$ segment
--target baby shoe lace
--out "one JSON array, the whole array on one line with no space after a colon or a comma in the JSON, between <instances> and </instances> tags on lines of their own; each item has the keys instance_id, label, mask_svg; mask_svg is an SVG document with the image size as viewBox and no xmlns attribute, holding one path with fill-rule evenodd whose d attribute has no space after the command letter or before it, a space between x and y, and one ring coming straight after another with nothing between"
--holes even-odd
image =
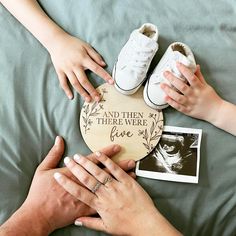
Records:
<instances>
[{"instance_id":1,"label":"baby shoe lace","mask_svg":"<svg viewBox=\"0 0 236 236\"><path fill-rule=\"evenodd\" d=\"M130 60L130 65L132 70L138 74L142 74L146 73L146 69L153 54L154 50L149 48L144 48L140 46L133 40L131 46L131 52L132 52Z\"/></svg>"}]
</instances>

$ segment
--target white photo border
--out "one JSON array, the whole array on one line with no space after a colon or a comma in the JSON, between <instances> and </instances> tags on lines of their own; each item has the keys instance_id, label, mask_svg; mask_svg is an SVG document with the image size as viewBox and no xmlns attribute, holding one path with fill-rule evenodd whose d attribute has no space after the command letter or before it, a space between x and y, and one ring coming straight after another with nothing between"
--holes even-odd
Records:
<instances>
[{"instance_id":1,"label":"white photo border","mask_svg":"<svg viewBox=\"0 0 236 236\"><path fill-rule=\"evenodd\" d=\"M196 129L183 127L171 126L164 126L163 131L164 132L182 133L191 134L198 134L197 154L196 176L192 176L175 174L156 172L152 171L140 170L139 167L140 161L138 161L136 167L136 171L135 171L137 176L149 178L154 179L170 181L176 182L193 183L197 184L199 182L199 178L200 158L200 148L202 136L202 130L200 129Z\"/></svg>"}]
</instances>

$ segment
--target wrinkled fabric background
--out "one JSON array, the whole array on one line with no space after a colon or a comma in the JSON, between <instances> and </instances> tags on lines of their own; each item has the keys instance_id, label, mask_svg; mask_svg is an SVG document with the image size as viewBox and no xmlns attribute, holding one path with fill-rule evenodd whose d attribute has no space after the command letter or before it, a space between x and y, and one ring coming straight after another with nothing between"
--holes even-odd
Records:
<instances>
[{"instance_id":1,"label":"wrinkled fabric background","mask_svg":"<svg viewBox=\"0 0 236 236\"><path fill-rule=\"evenodd\" d=\"M84 154L90 153L81 136L79 128L79 114L83 102L77 94L72 102L68 100L59 86L56 74L48 53L38 41L13 17L0 4L0 223L4 222L21 204L26 197L35 169L45 156L52 145L57 134L63 136L67 144L66 155L71 155L79 151ZM105 0L67 1L59 0L55 1L41 0L41 4L49 16L69 33L86 41L102 54L108 64L108 68L110 72L121 48L128 38L131 31L147 21L157 25L160 33L159 41L160 47L152 65L152 69L163 54L170 43L176 41L184 42L191 47L206 79L224 99L236 104L236 0L219 1L189 0L149 0L145 1L137 0ZM201 150L200 180L198 185L177 183L138 178L141 184L151 196L157 207L171 223L186 235L235 235L236 229L236 172L236 138L214 127L210 124L188 117L169 107L164 112L165 124L179 126L204 129ZM70 226L51 234L57 236L70 236L105 235L87 229ZM104 81L93 74L88 74L94 86L100 85ZM236 118L229 116L229 122Z\"/></svg>"}]
</instances>

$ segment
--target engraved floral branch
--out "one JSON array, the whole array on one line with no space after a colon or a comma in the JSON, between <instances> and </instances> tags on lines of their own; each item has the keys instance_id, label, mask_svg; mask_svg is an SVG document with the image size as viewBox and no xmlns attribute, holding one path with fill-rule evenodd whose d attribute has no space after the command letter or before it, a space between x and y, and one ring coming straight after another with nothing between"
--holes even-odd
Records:
<instances>
[{"instance_id":1,"label":"engraved floral branch","mask_svg":"<svg viewBox=\"0 0 236 236\"><path fill-rule=\"evenodd\" d=\"M100 94L101 98L99 102L94 101L93 103L89 104L85 104L83 107L84 116L83 114L82 117L84 124L83 126L85 130L85 135L90 129L89 125L90 127L93 123L91 117L92 117L96 116L100 114L99 112L104 109L103 104L106 100L104 98L104 94L108 92L107 91L104 87L104 90L103 88Z\"/></svg>"},{"instance_id":2,"label":"engraved floral branch","mask_svg":"<svg viewBox=\"0 0 236 236\"><path fill-rule=\"evenodd\" d=\"M154 114L153 113L149 113L149 118L152 118L152 124L149 130L147 128L143 130L139 130L138 133L139 136L143 136L141 137L145 140L143 143L143 144L148 151L147 150L147 154L152 151L154 147L152 142L158 139L161 135L161 131L163 128L162 124L163 120L162 118L160 121L160 112ZM158 130L155 129L158 127Z\"/></svg>"}]
</instances>

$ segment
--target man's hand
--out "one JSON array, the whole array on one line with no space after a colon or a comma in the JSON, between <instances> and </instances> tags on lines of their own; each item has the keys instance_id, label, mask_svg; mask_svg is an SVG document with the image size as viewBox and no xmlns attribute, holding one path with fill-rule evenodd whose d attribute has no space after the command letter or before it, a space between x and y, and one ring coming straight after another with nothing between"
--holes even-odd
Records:
<instances>
[{"instance_id":1,"label":"man's hand","mask_svg":"<svg viewBox=\"0 0 236 236\"><path fill-rule=\"evenodd\" d=\"M36 236L41 235L47 235L57 229L73 223L76 218L83 216L94 214L96 212L64 190L61 186L57 184L53 176L55 172L63 173L63 174L72 179L72 173L66 168L56 168L64 152L64 142L61 137L57 137L54 145L46 157L36 170L28 195L24 203L12 216L7 222L0 227L0 235L19 235L21 236L32 235ZM117 145L112 145L102 150L111 157L120 151L120 147ZM133 161L124 161L119 163L122 168L126 170L133 168L135 164ZM96 163L97 161L93 154L86 157L89 158L88 159Z\"/></svg>"}]
</instances>

